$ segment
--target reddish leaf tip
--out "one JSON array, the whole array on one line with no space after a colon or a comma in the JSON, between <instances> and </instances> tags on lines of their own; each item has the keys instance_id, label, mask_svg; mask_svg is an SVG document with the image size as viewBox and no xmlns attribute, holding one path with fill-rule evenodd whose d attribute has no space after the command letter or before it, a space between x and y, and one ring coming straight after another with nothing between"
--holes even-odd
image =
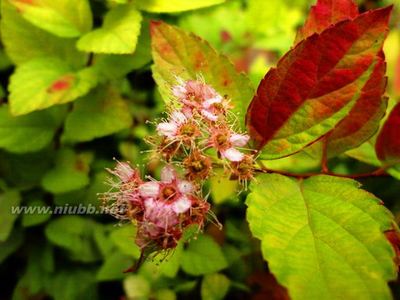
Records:
<instances>
[{"instance_id":1,"label":"reddish leaf tip","mask_svg":"<svg viewBox=\"0 0 400 300\"><path fill-rule=\"evenodd\" d=\"M378 136L375 147L376 152L378 159L388 164L400 163L400 140L398 137L398 131L400 127L400 103L395 106L395 107L390 114Z\"/></svg>"},{"instance_id":2,"label":"reddish leaf tip","mask_svg":"<svg viewBox=\"0 0 400 300\"><path fill-rule=\"evenodd\" d=\"M163 23L164 25L164 22L159 20L151 20L150 23L150 31L151 35L153 35L159 26L160 27Z\"/></svg>"}]
</instances>

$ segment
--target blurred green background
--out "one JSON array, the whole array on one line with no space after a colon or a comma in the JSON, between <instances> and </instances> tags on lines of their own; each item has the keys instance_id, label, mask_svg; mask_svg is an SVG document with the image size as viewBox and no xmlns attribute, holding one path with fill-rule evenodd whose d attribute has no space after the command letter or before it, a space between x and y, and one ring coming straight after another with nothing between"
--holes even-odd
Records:
<instances>
[{"instance_id":1,"label":"blurred green background","mask_svg":"<svg viewBox=\"0 0 400 300\"><path fill-rule=\"evenodd\" d=\"M180 12L176 6L171 12L157 13L148 8L145 0L137 1L142 20L136 20L141 27L136 49L131 54L88 54L75 49L76 37L65 39L48 32L43 24L34 24L22 18L7 0L1 0L1 31L3 46L0 53L0 299L195 299L288 299L285 290L278 285L262 259L257 241L250 236L245 219L244 193L238 195L235 185L221 175L210 180L211 198L213 210L224 227L222 231L210 223L203 234L188 245L180 244L176 250L165 258L160 257L146 263L137 274L123 274L140 255L134 243L135 227L130 224L119 224L113 217L103 214L80 215L75 213L61 215L39 214L10 214L10 206L42 207L90 205L99 207L98 193L107 191L105 168L114 166L113 157L147 167L150 174L158 175L159 161L149 161L144 151L149 149L142 139L153 133L154 128L145 122L161 116L165 106L152 79L149 19L161 19L201 36L219 51L227 55L239 70L247 73L256 88L261 78L292 45L297 30L303 23L312 2L305 0L230 0L209 7ZM40 67L51 63L54 57L62 60L73 69L94 66L101 79L91 91L84 92L74 101L18 117L12 116L9 111L9 92L19 94L22 99L31 100L40 96L41 74L23 65L32 60L40 58ZM388 94L392 105L398 101L400 93L400 38L399 23L400 1L383 1L359 0L361 11L395 3L395 9L391 25L392 30L385 45L389 79ZM392 171L396 178L388 177L362 180L365 187L382 199L400 222L400 172ZM372 170L371 148L364 147L331 161L331 168L338 173L354 173ZM318 162L304 152L287 159L275 161L271 167L298 172L311 171L318 167ZM95 28L101 27L107 14L127 0L89 0ZM400 287L394 282L392 288L400 300ZM21 69L10 86L10 76L14 76L16 65Z\"/></svg>"}]
</instances>

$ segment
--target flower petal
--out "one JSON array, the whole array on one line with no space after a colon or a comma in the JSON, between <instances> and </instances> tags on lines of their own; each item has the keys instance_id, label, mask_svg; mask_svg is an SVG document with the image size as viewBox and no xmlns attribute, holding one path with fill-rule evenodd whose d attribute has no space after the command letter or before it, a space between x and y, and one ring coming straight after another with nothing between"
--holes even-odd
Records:
<instances>
[{"instance_id":1,"label":"flower petal","mask_svg":"<svg viewBox=\"0 0 400 300\"><path fill-rule=\"evenodd\" d=\"M147 182L145 183L140 185L139 188L139 192L141 197L146 198L157 198L159 194L160 186L161 185L157 182Z\"/></svg>"},{"instance_id":2,"label":"flower petal","mask_svg":"<svg viewBox=\"0 0 400 300\"><path fill-rule=\"evenodd\" d=\"M110 170L110 172L118 177L119 177L120 180L125 183L129 181L134 178L138 177L140 175L128 164L130 163L123 162L119 162L118 160L116 168L114 170Z\"/></svg>"},{"instance_id":3,"label":"flower petal","mask_svg":"<svg viewBox=\"0 0 400 300\"><path fill-rule=\"evenodd\" d=\"M173 122L177 125L180 125L186 122L187 120L186 116L181 112L177 111L175 111L171 113L171 118Z\"/></svg>"},{"instance_id":4,"label":"flower petal","mask_svg":"<svg viewBox=\"0 0 400 300\"><path fill-rule=\"evenodd\" d=\"M217 95L217 96L206 100L202 103L203 107L207 109L211 107L213 105L219 103L221 103L223 99L220 95Z\"/></svg>"},{"instance_id":5,"label":"flower petal","mask_svg":"<svg viewBox=\"0 0 400 300\"><path fill-rule=\"evenodd\" d=\"M239 162L243 160L244 156L245 155L238 150L234 148L229 148L221 152L221 155L227 159L233 162Z\"/></svg>"},{"instance_id":6,"label":"flower petal","mask_svg":"<svg viewBox=\"0 0 400 300\"><path fill-rule=\"evenodd\" d=\"M194 187L192 183L188 181L184 180L180 180L178 183L178 189L182 194L186 194L193 193L194 189Z\"/></svg>"},{"instance_id":7,"label":"flower petal","mask_svg":"<svg viewBox=\"0 0 400 300\"><path fill-rule=\"evenodd\" d=\"M172 206L173 211L178 214L186 212L191 206L191 202L189 198L185 196L182 196L173 203Z\"/></svg>"},{"instance_id":8,"label":"flower petal","mask_svg":"<svg viewBox=\"0 0 400 300\"><path fill-rule=\"evenodd\" d=\"M203 116L204 117L209 120L214 122L218 120L218 116L205 109L203 109L202 108L201 113Z\"/></svg>"},{"instance_id":9,"label":"flower petal","mask_svg":"<svg viewBox=\"0 0 400 300\"><path fill-rule=\"evenodd\" d=\"M178 130L178 125L173 122L162 122L157 125L157 131L159 134L160 135L165 136L169 138L175 137Z\"/></svg>"},{"instance_id":10,"label":"flower petal","mask_svg":"<svg viewBox=\"0 0 400 300\"><path fill-rule=\"evenodd\" d=\"M172 166L168 165L161 170L161 181L164 183L170 183L174 181L177 177L177 175L175 170Z\"/></svg>"},{"instance_id":11,"label":"flower petal","mask_svg":"<svg viewBox=\"0 0 400 300\"><path fill-rule=\"evenodd\" d=\"M230 142L231 142L233 146L237 147L241 147L245 146L248 142L250 138L248 135L244 134L239 134L236 133L232 134L230 138Z\"/></svg>"}]
</instances>

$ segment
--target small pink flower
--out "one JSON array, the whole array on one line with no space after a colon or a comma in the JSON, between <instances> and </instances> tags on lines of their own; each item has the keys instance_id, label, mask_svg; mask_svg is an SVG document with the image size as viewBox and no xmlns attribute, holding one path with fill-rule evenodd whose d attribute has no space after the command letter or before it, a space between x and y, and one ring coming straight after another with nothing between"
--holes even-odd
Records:
<instances>
[{"instance_id":1,"label":"small pink flower","mask_svg":"<svg viewBox=\"0 0 400 300\"><path fill-rule=\"evenodd\" d=\"M243 160L244 156L244 154L238 150L234 148L228 148L228 149L221 151L221 156L229 160L230 161L235 162L239 162Z\"/></svg>"},{"instance_id":2,"label":"small pink flower","mask_svg":"<svg viewBox=\"0 0 400 300\"><path fill-rule=\"evenodd\" d=\"M178 202L177 207L181 208L174 211L180 211L179 213L185 212L185 211L191 207L187 205L187 196L193 193L195 189L193 184L187 180L183 180L179 179L175 170L169 164L161 170L161 181L152 181L144 183L139 186L139 194L146 202L149 198L153 201L171 204ZM184 207L186 210L181 211Z\"/></svg>"},{"instance_id":3,"label":"small pink flower","mask_svg":"<svg viewBox=\"0 0 400 300\"><path fill-rule=\"evenodd\" d=\"M113 170L108 169L109 172L114 175L118 177L121 181L121 182L126 183L130 181L140 181L140 176L139 172L131 167L129 163L123 162L119 162L118 160L116 168Z\"/></svg>"},{"instance_id":4,"label":"small pink flower","mask_svg":"<svg viewBox=\"0 0 400 300\"><path fill-rule=\"evenodd\" d=\"M157 182L150 181L142 184L139 187L139 193L141 197L145 199L150 198L152 198L153 199L158 197L160 190L160 184Z\"/></svg>"},{"instance_id":5,"label":"small pink flower","mask_svg":"<svg viewBox=\"0 0 400 300\"><path fill-rule=\"evenodd\" d=\"M178 215L174 210L172 205L159 200L154 200L150 198L144 201L145 208L144 213L144 221L150 222L157 225L159 227L165 229L171 226L176 225L179 221Z\"/></svg>"},{"instance_id":6,"label":"small pink flower","mask_svg":"<svg viewBox=\"0 0 400 300\"><path fill-rule=\"evenodd\" d=\"M157 127L157 131L160 135L165 136L169 138L172 138L178 135L180 126L186 122L187 120L186 116L181 112L177 111L174 111L171 115L171 120L168 122L163 122L158 124Z\"/></svg>"},{"instance_id":7,"label":"small pink flower","mask_svg":"<svg viewBox=\"0 0 400 300\"><path fill-rule=\"evenodd\" d=\"M238 147L242 147L246 145L249 141L250 137L248 135L244 134L233 133L230 137L230 142L231 142L233 146Z\"/></svg>"},{"instance_id":8,"label":"small pink flower","mask_svg":"<svg viewBox=\"0 0 400 300\"><path fill-rule=\"evenodd\" d=\"M244 159L244 154L235 148L237 147L241 147L247 144L249 140L249 136L232 132L229 128L225 127L217 128L212 132L211 137L209 141L209 146L214 147L220 154L224 158L230 161L235 162L239 162Z\"/></svg>"}]
</instances>

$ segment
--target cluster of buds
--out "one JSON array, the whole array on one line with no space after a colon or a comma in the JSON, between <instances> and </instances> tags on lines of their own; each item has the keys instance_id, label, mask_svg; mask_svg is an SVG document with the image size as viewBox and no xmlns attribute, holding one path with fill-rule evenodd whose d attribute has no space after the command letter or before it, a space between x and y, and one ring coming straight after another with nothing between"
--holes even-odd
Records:
<instances>
[{"instance_id":1,"label":"cluster of buds","mask_svg":"<svg viewBox=\"0 0 400 300\"><path fill-rule=\"evenodd\" d=\"M167 118L160 121L156 126L157 136L147 139L153 145L156 153L167 165L162 169L159 181L147 176L144 180L137 168L133 168L130 164L118 162L116 168L110 171L118 180L111 180L112 188L108 193L103 194L104 205L109 213L120 219L137 223L136 243L144 250L157 251L170 249L176 246L184 231L189 225L197 225L202 230L209 211L210 205L202 195L202 186L205 180L212 174L215 167L222 167L229 173L231 178L246 182L253 174L253 155L244 149L249 140L249 136L235 131L228 115L231 108L230 102L219 94L211 87L201 81L190 80L186 81L179 80L179 84L173 87L172 92L174 97ZM177 169L184 169L184 174L180 176Z\"/></svg>"}]
</instances>

